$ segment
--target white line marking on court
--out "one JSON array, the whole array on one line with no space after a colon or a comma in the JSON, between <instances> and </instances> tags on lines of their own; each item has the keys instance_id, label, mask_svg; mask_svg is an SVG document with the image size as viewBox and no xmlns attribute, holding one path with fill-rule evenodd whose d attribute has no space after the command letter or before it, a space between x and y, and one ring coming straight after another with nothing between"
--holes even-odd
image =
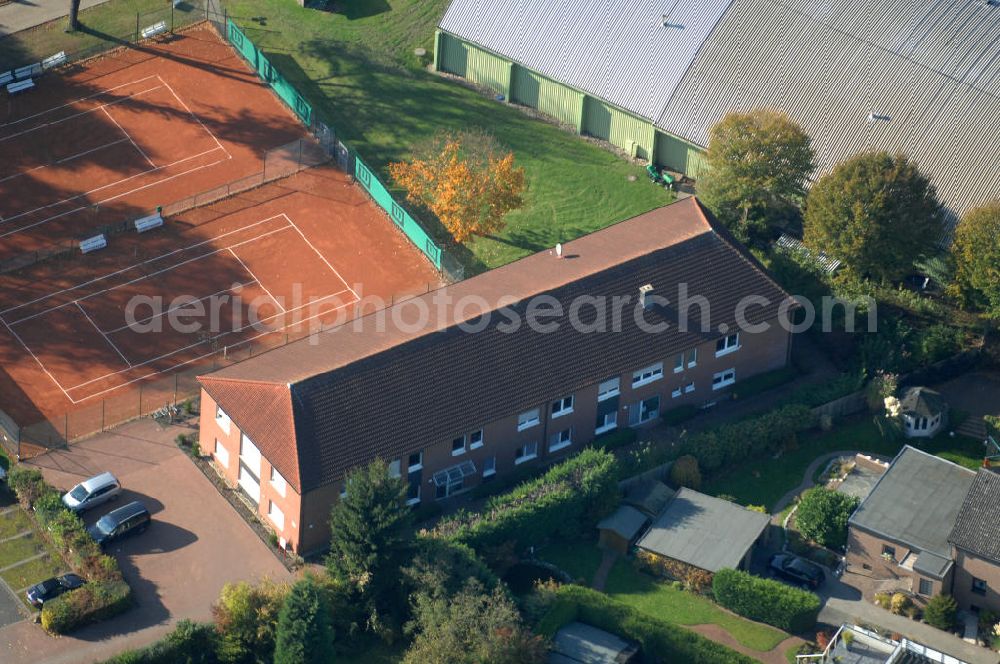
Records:
<instances>
[{"instance_id":1,"label":"white line marking on court","mask_svg":"<svg viewBox=\"0 0 1000 664\"><path fill-rule=\"evenodd\" d=\"M248 286L257 283L255 279L251 281L242 283L238 282L231 287L203 297L196 300L187 300L182 304L170 307L164 311L149 316L107 331L107 334L113 334L126 329L132 329L133 325L144 324L169 314L176 310L182 309L195 301L200 302L208 299L213 298L236 289Z\"/></svg>"},{"instance_id":2,"label":"white line marking on court","mask_svg":"<svg viewBox=\"0 0 1000 664\"><path fill-rule=\"evenodd\" d=\"M35 361L43 371L63 393L68 400L74 404L79 403L68 394L68 393L33 352L14 330L5 321L4 324L8 330L21 345L25 350Z\"/></svg>"},{"instance_id":3,"label":"white line marking on court","mask_svg":"<svg viewBox=\"0 0 1000 664\"><path fill-rule=\"evenodd\" d=\"M80 102L100 96L114 90L148 80L154 78L159 78L158 74L153 74L146 77L106 89L100 92L65 103L17 120L0 124L0 128L21 123L33 118L38 117L62 108L68 107Z\"/></svg>"},{"instance_id":4,"label":"white line marking on court","mask_svg":"<svg viewBox=\"0 0 1000 664\"><path fill-rule=\"evenodd\" d=\"M191 116L215 141L219 148L223 149L226 154L229 154L218 139L204 124L198 116L193 113L186 103L179 97L170 84L165 81L158 75L157 77L162 84L170 91L177 100Z\"/></svg>"},{"instance_id":5,"label":"white line marking on court","mask_svg":"<svg viewBox=\"0 0 1000 664\"><path fill-rule=\"evenodd\" d=\"M308 239L302 231L298 227L290 217L286 213L285 217L291 225L299 234L307 244L326 264L342 282L347 289L349 289L356 299L360 299L356 292L325 257Z\"/></svg>"},{"instance_id":6,"label":"white line marking on court","mask_svg":"<svg viewBox=\"0 0 1000 664\"><path fill-rule=\"evenodd\" d=\"M60 205L86 196L156 171L160 170L215 152L219 148L213 148L204 152L181 159L172 163L146 170L136 174L62 200L52 203L5 218L4 222L11 221L38 211ZM148 185L128 191L111 198L105 199L99 203L114 199L176 177L186 173L182 173L168 178L162 179ZM40 223L44 223L55 217L51 217L37 223L23 228L29 228ZM222 159L206 166L226 161Z\"/></svg>"},{"instance_id":7,"label":"white line marking on court","mask_svg":"<svg viewBox=\"0 0 1000 664\"><path fill-rule=\"evenodd\" d=\"M156 165L149 157L139 146L131 136L113 116L112 116L105 106L101 108L105 114L118 128L131 143L138 152L144 157L151 167L156 168Z\"/></svg>"},{"instance_id":8,"label":"white line marking on court","mask_svg":"<svg viewBox=\"0 0 1000 664\"><path fill-rule=\"evenodd\" d=\"M39 170L51 167L53 165L61 164L124 142L129 138L123 138L85 151L56 161L51 164L41 165L0 179L0 183L20 177ZM2 223L2 218L0 218L0 223Z\"/></svg>"},{"instance_id":9,"label":"white line marking on court","mask_svg":"<svg viewBox=\"0 0 1000 664\"><path fill-rule=\"evenodd\" d=\"M172 250L159 256L151 258L129 266L60 290L54 291L30 301L12 306L0 312L0 318L13 311L57 296L121 274L128 271L173 255L208 244L229 236L260 225L283 216L288 221L287 215L281 213L272 216L194 244Z\"/></svg>"},{"instance_id":10,"label":"white line marking on court","mask_svg":"<svg viewBox=\"0 0 1000 664\"><path fill-rule=\"evenodd\" d=\"M45 123L17 133L0 137L0 142L5 141L30 133L86 115L105 109L105 107L123 103L139 95L159 89L164 86L161 85L141 91L115 101L92 108L51 122Z\"/></svg>"},{"instance_id":11,"label":"white line marking on court","mask_svg":"<svg viewBox=\"0 0 1000 664\"><path fill-rule=\"evenodd\" d=\"M79 299L75 303L80 312L84 315L94 328L116 352L130 369L134 365L127 359L117 346L109 339L107 335L96 323L83 308L80 304Z\"/></svg>"},{"instance_id":12,"label":"white line marking on court","mask_svg":"<svg viewBox=\"0 0 1000 664\"><path fill-rule=\"evenodd\" d=\"M230 247L229 252L240 264L246 271L260 286L282 313L286 311L283 305L272 294L242 260Z\"/></svg>"}]
</instances>

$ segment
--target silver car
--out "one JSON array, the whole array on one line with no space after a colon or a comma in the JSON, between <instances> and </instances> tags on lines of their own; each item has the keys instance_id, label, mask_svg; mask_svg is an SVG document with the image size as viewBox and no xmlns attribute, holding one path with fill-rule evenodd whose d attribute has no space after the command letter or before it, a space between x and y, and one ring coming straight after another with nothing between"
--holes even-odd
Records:
<instances>
[{"instance_id":1,"label":"silver car","mask_svg":"<svg viewBox=\"0 0 1000 664\"><path fill-rule=\"evenodd\" d=\"M121 485L111 472L105 472L79 483L62 497L63 504L69 509L75 512L82 512L116 498L121 494Z\"/></svg>"}]
</instances>

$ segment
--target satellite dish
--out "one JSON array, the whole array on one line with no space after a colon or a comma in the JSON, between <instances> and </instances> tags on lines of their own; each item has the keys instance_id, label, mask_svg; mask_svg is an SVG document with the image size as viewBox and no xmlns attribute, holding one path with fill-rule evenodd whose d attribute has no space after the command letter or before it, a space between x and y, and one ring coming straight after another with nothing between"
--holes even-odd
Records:
<instances>
[{"instance_id":1,"label":"satellite dish","mask_svg":"<svg viewBox=\"0 0 1000 664\"><path fill-rule=\"evenodd\" d=\"M555 249L557 257L561 257L563 249L562 248L562 244L558 242L555 248Z\"/></svg>"}]
</instances>

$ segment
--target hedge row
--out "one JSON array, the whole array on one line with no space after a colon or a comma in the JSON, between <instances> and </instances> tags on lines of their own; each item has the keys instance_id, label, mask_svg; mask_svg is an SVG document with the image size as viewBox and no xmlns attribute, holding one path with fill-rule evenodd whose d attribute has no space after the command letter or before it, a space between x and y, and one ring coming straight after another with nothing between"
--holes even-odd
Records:
<instances>
[{"instance_id":1,"label":"hedge row","mask_svg":"<svg viewBox=\"0 0 1000 664\"><path fill-rule=\"evenodd\" d=\"M684 455L694 455L703 471L711 472L746 459L774 453L786 446L795 442L798 433L811 429L816 425L817 419L809 407L802 405L789 405L757 416L684 437L679 444L672 447L647 445L630 455L625 462L627 475L638 474Z\"/></svg>"},{"instance_id":2,"label":"hedge row","mask_svg":"<svg viewBox=\"0 0 1000 664\"><path fill-rule=\"evenodd\" d=\"M769 579L761 578L740 570L724 569L715 573L712 588L715 600L723 606L749 619L769 624L791 633L803 633L810 630L815 626L820 606L820 599L816 594Z\"/></svg>"},{"instance_id":3,"label":"hedge row","mask_svg":"<svg viewBox=\"0 0 1000 664\"><path fill-rule=\"evenodd\" d=\"M556 590L556 600L539 622L536 632L551 638L563 626L576 620L636 642L641 646L641 661L650 664L682 662L686 664L752 664L758 661L689 630L644 614L601 593L581 586L565 585Z\"/></svg>"},{"instance_id":4,"label":"hedge row","mask_svg":"<svg viewBox=\"0 0 1000 664\"><path fill-rule=\"evenodd\" d=\"M141 649L126 651L106 661L105 664L214 664L219 661L216 655L216 631L214 625L205 623L197 623L187 620L181 620L175 630L159 641Z\"/></svg>"},{"instance_id":5,"label":"hedge row","mask_svg":"<svg viewBox=\"0 0 1000 664\"><path fill-rule=\"evenodd\" d=\"M462 511L439 522L431 534L468 545L481 554L507 546L520 550L525 542L539 542L551 537L574 537L590 528L617 505L619 468L614 456L607 451L588 448L576 456L555 466L538 478L520 485L510 492L491 498L482 510L474 513Z\"/></svg>"},{"instance_id":6,"label":"hedge row","mask_svg":"<svg viewBox=\"0 0 1000 664\"><path fill-rule=\"evenodd\" d=\"M60 493L44 481L40 471L18 465L10 472L9 483L23 508L34 516L37 523L73 569L89 580L87 585L45 603L41 616L43 628L54 633L65 633L83 625L115 615L127 609L131 602L131 590L124 580L116 560L102 553L100 548L87 532L81 518L63 505Z\"/></svg>"}]
</instances>

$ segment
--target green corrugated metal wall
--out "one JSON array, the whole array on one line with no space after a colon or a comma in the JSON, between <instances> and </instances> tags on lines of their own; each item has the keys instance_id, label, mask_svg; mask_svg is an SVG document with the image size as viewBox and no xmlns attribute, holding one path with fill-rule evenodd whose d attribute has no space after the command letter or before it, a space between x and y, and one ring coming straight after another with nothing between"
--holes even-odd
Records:
<instances>
[{"instance_id":1,"label":"green corrugated metal wall","mask_svg":"<svg viewBox=\"0 0 1000 664\"><path fill-rule=\"evenodd\" d=\"M446 33L438 32L436 60L440 69L458 75L503 94L510 100L536 109L574 127L579 131L609 142L627 152L634 140L636 156L642 159L651 159L661 166L696 177L704 165L702 150L693 144L655 129L651 123L574 89L504 59Z\"/></svg>"},{"instance_id":2,"label":"green corrugated metal wall","mask_svg":"<svg viewBox=\"0 0 1000 664\"><path fill-rule=\"evenodd\" d=\"M515 64L513 72L510 100L537 109L563 122L579 129L581 119L582 93L563 85Z\"/></svg>"}]
</instances>

